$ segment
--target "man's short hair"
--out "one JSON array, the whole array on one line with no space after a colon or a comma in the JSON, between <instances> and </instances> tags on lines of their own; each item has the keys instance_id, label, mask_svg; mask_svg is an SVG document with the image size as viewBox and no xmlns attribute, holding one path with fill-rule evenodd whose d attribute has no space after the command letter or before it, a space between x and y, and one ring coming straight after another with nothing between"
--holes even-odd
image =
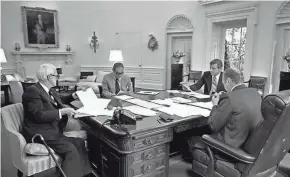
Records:
<instances>
[{"instance_id":1,"label":"man's short hair","mask_svg":"<svg viewBox=\"0 0 290 177\"><path fill-rule=\"evenodd\" d=\"M55 74L56 68L54 65L47 63L45 64L40 65L40 67L36 74L37 79L40 81L47 80L47 76L52 75L50 74Z\"/></svg>"},{"instance_id":2,"label":"man's short hair","mask_svg":"<svg viewBox=\"0 0 290 177\"><path fill-rule=\"evenodd\" d=\"M224 78L225 80L229 78L234 82L232 83L238 84L242 82L241 77L241 72L238 70L233 68L229 68L225 70L224 73Z\"/></svg>"},{"instance_id":3,"label":"man's short hair","mask_svg":"<svg viewBox=\"0 0 290 177\"><path fill-rule=\"evenodd\" d=\"M223 66L223 64L221 60L219 59L215 59L211 61L210 64L211 65L217 64L218 68L220 68L220 70Z\"/></svg>"},{"instance_id":4,"label":"man's short hair","mask_svg":"<svg viewBox=\"0 0 290 177\"><path fill-rule=\"evenodd\" d=\"M120 67L124 68L124 65L123 64L118 62L119 63L115 63L113 66L113 70L114 72L116 68L119 67Z\"/></svg>"}]
</instances>

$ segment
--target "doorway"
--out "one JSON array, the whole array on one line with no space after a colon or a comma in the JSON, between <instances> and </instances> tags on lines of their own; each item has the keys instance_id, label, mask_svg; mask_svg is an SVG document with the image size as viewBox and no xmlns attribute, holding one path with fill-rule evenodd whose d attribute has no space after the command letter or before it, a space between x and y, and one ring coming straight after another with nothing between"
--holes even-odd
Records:
<instances>
[{"instance_id":1,"label":"doorway","mask_svg":"<svg viewBox=\"0 0 290 177\"><path fill-rule=\"evenodd\" d=\"M192 41L193 27L189 19L183 15L177 15L170 20L167 25L167 53L165 62L166 74L166 83L165 85L166 89L181 89L180 82L188 80L188 75L190 70L191 62ZM183 54L184 56L180 58L173 54Z\"/></svg>"}]
</instances>

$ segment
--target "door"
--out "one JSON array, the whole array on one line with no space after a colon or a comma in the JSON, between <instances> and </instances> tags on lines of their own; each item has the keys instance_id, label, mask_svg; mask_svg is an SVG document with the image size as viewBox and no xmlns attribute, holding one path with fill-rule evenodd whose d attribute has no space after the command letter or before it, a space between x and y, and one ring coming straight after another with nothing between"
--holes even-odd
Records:
<instances>
[{"instance_id":1,"label":"door","mask_svg":"<svg viewBox=\"0 0 290 177\"><path fill-rule=\"evenodd\" d=\"M172 88L172 81L174 80L175 83L184 81L188 81L188 77L184 75L188 74L190 70L192 43L192 34L190 33L182 33L178 34L169 34L168 37L168 43L167 64L167 76L166 81L167 81L166 86L167 90ZM176 52L178 49L180 52L185 53L185 56L183 57L179 60L173 57L172 58L172 54ZM180 70L178 71L181 73L175 73L177 72L176 68L176 64L181 64L182 66ZM175 84L174 89L178 86ZM174 69L174 72L172 72L172 69ZM178 77L176 76L182 76L180 77L176 78Z\"/></svg>"}]
</instances>

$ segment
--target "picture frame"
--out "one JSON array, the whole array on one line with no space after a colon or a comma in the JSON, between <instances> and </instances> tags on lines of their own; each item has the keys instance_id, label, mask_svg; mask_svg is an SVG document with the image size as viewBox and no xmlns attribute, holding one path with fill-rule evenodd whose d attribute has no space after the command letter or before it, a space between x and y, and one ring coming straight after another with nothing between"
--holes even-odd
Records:
<instances>
[{"instance_id":1,"label":"picture frame","mask_svg":"<svg viewBox=\"0 0 290 177\"><path fill-rule=\"evenodd\" d=\"M57 16L58 14L56 10L52 10L39 7L31 7L21 6L23 22L24 32L24 39L25 47L30 48L38 48L42 49L47 48L58 48L59 46L59 33L58 20Z\"/></svg>"}]
</instances>

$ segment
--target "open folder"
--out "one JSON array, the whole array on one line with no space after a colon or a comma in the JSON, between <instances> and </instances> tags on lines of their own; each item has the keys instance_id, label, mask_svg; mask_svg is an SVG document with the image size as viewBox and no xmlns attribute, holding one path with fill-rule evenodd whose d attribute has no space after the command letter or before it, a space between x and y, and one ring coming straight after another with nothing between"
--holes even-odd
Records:
<instances>
[{"instance_id":1,"label":"open folder","mask_svg":"<svg viewBox=\"0 0 290 177\"><path fill-rule=\"evenodd\" d=\"M111 100L109 99L99 99L95 94L92 89L93 88L89 88L85 91L78 91L75 93L79 96L78 97L84 106L76 111L81 114L75 116L75 118L80 117L82 117L86 115L96 116L103 115L112 116L113 114L114 109L110 110L107 109L108 105L109 104Z\"/></svg>"}]
</instances>

